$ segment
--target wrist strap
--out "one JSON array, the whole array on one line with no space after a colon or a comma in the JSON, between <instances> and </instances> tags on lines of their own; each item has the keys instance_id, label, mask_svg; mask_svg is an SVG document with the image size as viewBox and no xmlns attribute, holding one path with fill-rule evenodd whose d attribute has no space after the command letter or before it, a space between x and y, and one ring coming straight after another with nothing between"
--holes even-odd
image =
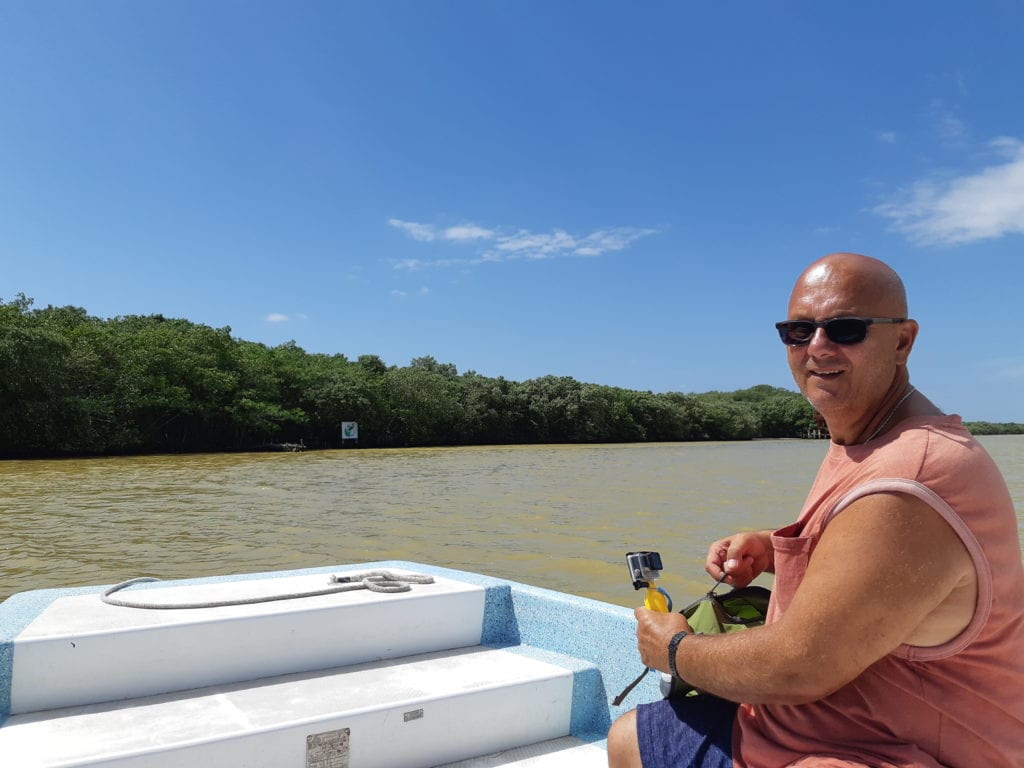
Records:
<instances>
[{"instance_id":1,"label":"wrist strap","mask_svg":"<svg viewBox=\"0 0 1024 768\"><path fill-rule=\"evenodd\" d=\"M689 633L685 631L681 631L672 637L668 645L668 664L672 677L678 679L679 677L676 667L676 652L679 644Z\"/></svg>"}]
</instances>

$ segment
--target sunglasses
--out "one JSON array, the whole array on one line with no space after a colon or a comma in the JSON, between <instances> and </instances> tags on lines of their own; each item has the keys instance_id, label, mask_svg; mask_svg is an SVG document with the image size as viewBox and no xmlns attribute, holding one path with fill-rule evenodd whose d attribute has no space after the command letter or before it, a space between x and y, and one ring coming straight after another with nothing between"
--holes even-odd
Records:
<instances>
[{"instance_id":1,"label":"sunglasses","mask_svg":"<svg viewBox=\"0 0 1024 768\"><path fill-rule=\"evenodd\" d=\"M835 343L845 345L860 343L866 338L869 326L873 324L896 324L905 322L907 318L839 317L818 322L802 320L785 321L774 324L783 343L790 346L800 346L808 344L814 336L817 328L823 328L829 340Z\"/></svg>"}]
</instances>

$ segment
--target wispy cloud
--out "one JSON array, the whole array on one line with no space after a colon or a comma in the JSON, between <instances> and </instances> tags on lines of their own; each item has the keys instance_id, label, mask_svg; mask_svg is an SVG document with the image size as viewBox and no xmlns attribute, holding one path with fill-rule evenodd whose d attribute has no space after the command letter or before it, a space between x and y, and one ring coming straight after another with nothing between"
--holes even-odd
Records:
<instances>
[{"instance_id":1,"label":"wispy cloud","mask_svg":"<svg viewBox=\"0 0 1024 768\"><path fill-rule=\"evenodd\" d=\"M308 315L301 313L283 314L285 313L270 313L265 318L265 322L270 323L284 323L294 321L304 321L308 320Z\"/></svg>"},{"instance_id":2,"label":"wispy cloud","mask_svg":"<svg viewBox=\"0 0 1024 768\"><path fill-rule=\"evenodd\" d=\"M1024 142L1008 137L1000 137L988 145L999 157L1000 162L987 166L976 173L958 176L932 177L917 181L895 200L873 208L874 212L891 220L894 227L918 244L959 244L1000 237L1011 234L1024 234Z\"/></svg>"},{"instance_id":3,"label":"wispy cloud","mask_svg":"<svg viewBox=\"0 0 1024 768\"><path fill-rule=\"evenodd\" d=\"M623 227L598 230L582 236L573 235L559 228L546 233L537 233L522 229L512 232L505 232L472 224L466 224L439 230L427 224L390 218L388 224L403 231L415 240L423 242L447 241L455 243L472 243L479 249L472 256L429 260L409 258L393 261L394 268L409 270L463 266L518 260L541 260L568 256L593 257L609 252L623 250L638 239L656 233L654 229Z\"/></svg>"},{"instance_id":4,"label":"wispy cloud","mask_svg":"<svg viewBox=\"0 0 1024 768\"><path fill-rule=\"evenodd\" d=\"M470 240L489 239L494 237L495 233L491 230L472 225L462 225L445 229L442 234L444 239L462 241Z\"/></svg>"},{"instance_id":5,"label":"wispy cloud","mask_svg":"<svg viewBox=\"0 0 1024 768\"><path fill-rule=\"evenodd\" d=\"M426 242L433 241L436 236L432 228L428 225L421 224L414 222L410 222L392 218L387 222L392 226L405 232L411 237L416 240Z\"/></svg>"},{"instance_id":6,"label":"wispy cloud","mask_svg":"<svg viewBox=\"0 0 1024 768\"><path fill-rule=\"evenodd\" d=\"M430 288L424 286L415 291L409 291L398 289L394 289L390 291L390 295L399 299L403 299L411 295L417 295L424 296L430 294Z\"/></svg>"},{"instance_id":7,"label":"wispy cloud","mask_svg":"<svg viewBox=\"0 0 1024 768\"><path fill-rule=\"evenodd\" d=\"M985 380L993 382L1017 382L1024 383L1024 357L1008 357L987 360L981 364L981 372Z\"/></svg>"},{"instance_id":8,"label":"wispy cloud","mask_svg":"<svg viewBox=\"0 0 1024 768\"><path fill-rule=\"evenodd\" d=\"M963 74L961 70L956 70L953 74L953 78L958 91L961 96L968 96L968 88L965 76Z\"/></svg>"},{"instance_id":9,"label":"wispy cloud","mask_svg":"<svg viewBox=\"0 0 1024 768\"><path fill-rule=\"evenodd\" d=\"M894 144L897 142L897 135L895 131L880 131L876 133L876 137L881 143Z\"/></svg>"},{"instance_id":10,"label":"wispy cloud","mask_svg":"<svg viewBox=\"0 0 1024 768\"><path fill-rule=\"evenodd\" d=\"M431 268L438 268L464 266L482 263L485 261L481 258L467 259L439 259L429 260L410 258L400 259L392 260L392 264L395 269L416 270Z\"/></svg>"},{"instance_id":11,"label":"wispy cloud","mask_svg":"<svg viewBox=\"0 0 1024 768\"><path fill-rule=\"evenodd\" d=\"M964 122L940 99L936 99L931 102L929 109L936 133L941 141L947 145L954 146L961 146L968 138L968 131Z\"/></svg>"}]
</instances>

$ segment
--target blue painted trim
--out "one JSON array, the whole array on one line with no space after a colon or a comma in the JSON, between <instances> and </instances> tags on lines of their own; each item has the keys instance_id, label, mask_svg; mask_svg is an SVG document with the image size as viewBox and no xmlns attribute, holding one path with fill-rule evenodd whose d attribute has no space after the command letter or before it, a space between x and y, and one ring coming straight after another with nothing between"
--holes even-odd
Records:
<instances>
[{"instance_id":1,"label":"blue painted trim","mask_svg":"<svg viewBox=\"0 0 1024 768\"><path fill-rule=\"evenodd\" d=\"M95 592L98 588L84 587L74 588L39 590L15 594L0 604L0 727L9 718L11 709L11 694L13 671L14 641L25 628L57 598L67 596Z\"/></svg>"},{"instance_id":2,"label":"blue painted trim","mask_svg":"<svg viewBox=\"0 0 1024 768\"><path fill-rule=\"evenodd\" d=\"M636 648L635 623L632 610L572 595L524 585L513 585L511 590L519 640L523 645L540 648L571 658L588 662L587 668L576 672L571 734L585 740L604 739L613 719L641 701L651 701L661 698L656 675L650 675L631 693L626 706L613 708L610 700L643 670Z\"/></svg>"}]
</instances>

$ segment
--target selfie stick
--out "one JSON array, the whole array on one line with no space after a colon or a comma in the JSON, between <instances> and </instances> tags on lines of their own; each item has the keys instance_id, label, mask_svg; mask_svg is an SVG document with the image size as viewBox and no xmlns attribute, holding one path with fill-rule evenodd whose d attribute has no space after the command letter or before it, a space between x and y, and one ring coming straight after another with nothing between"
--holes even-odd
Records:
<instances>
[{"instance_id":1,"label":"selfie stick","mask_svg":"<svg viewBox=\"0 0 1024 768\"><path fill-rule=\"evenodd\" d=\"M662 565L660 554L652 551L628 552L626 558L633 586L635 590L646 589L644 604L645 608L653 611L666 613L672 611L672 601L667 592L655 583L660 576ZM615 706L620 706L628 694L643 679L650 669L645 667L638 677L631 682L626 687L611 703Z\"/></svg>"}]
</instances>

